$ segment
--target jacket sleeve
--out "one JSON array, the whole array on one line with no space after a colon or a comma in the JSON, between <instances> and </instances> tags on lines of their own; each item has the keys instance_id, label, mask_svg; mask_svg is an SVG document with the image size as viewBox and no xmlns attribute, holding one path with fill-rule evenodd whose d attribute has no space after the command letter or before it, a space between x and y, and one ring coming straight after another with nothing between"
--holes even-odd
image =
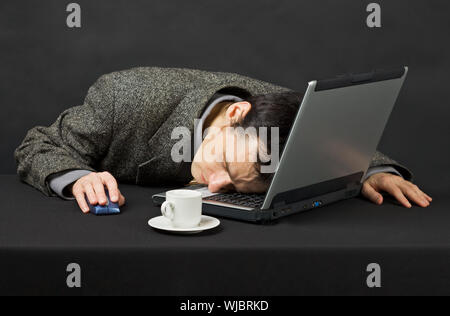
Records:
<instances>
[{"instance_id":1,"label":"jacket sleeve","mask_svg":"<svg viewBox=\"0 0 450 316\"><path fill-rule=\"evenodd\" d=\"M47 182L49 176L60 172L74 170L86 170L95 171L95 168L107 152L110 143L112 138L114 117L114 91L110 81L104 75L90 88L83 105L71 108L62 113L52 125L48 127L39 126L30 130L21 144L15 151L15 158L17 165L17 172L21 180L31 185L49 196L54 194Z\"/></svg>"},{"instance_id":2,"label":"jacket sleeve","mask_svg":"<svg viewBox=\"0 0 450 316\"><path fill-rule=\"evenodd\" d=\"M383 154L377 151L374 156L370 165L370 168L387 166L385 167L392 167L401 174L401 175L405 180L412 181L413 179L413 175L411 171L407 168L394 160Z\"/></svg>"}]
</instances>

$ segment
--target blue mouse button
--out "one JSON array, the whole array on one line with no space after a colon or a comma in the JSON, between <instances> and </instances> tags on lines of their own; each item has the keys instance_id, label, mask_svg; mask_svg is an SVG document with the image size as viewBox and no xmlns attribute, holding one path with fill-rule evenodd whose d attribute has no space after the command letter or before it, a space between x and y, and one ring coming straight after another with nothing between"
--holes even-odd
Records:
<instances>
[{"instance_id":1,"label":"blue mouse button","mask_svg":"<svg viewBox=\"0 0 450 316\"><path fill-rule=\"evenodd\" d=\"M120 209L118 203L115 203L110 201L109 193L106 189L105 191L107 198L107 204L103 206L101 205L91 205L86 197L86 200L90 209L90 213L94 214L95 215L107 215L120 214Z\"/></svg>"}]
</instances>

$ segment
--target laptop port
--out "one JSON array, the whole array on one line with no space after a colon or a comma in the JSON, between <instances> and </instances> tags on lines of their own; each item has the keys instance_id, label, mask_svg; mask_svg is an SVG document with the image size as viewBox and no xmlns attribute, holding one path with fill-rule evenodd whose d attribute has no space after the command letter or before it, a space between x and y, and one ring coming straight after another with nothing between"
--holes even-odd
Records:
<instances>
[{"instance_id":1,"label":"laptop port","mask_svg":"<svg viewBox=\"0 0 450 316\"><path fill-rule=\"evenodd\" d=\"M287 209L284 209L281 211L284 216L285 214L290 212L291 209L289 208L285 208Z\"/></svg>"},{"instance_id":2,"label":"laptop port","mask_svg":"<svg viewBox=\"0 0 450 316\"><path fill-rule=\"evenodd\" d=\"M322 201L315 201L314 203L313 201L312 207L315 208L322 206Z\"/></svg>"}]
</instances>

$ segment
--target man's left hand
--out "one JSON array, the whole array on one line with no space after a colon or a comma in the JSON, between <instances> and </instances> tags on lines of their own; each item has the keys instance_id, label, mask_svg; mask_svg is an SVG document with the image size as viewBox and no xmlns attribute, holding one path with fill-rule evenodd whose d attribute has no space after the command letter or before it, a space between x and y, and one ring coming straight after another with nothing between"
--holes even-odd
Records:
<instances>
[{"instance_id":1,"label":"man's left hand","mask_svg":"<svg viewBox=\"0 0 450 316\"><path fill-rule=\"evenodd\" d=\"M380 192L387 192L397 200L404 206L408 208L412 207L412 202L422 207L428 207L432 201L432 198L419 189L417 186L399 176L387 173L379 173L371 176L363 183L362 193L365 197L374 203L380 205L383 203L383 197Z\"/></svg>"}]
</instances>

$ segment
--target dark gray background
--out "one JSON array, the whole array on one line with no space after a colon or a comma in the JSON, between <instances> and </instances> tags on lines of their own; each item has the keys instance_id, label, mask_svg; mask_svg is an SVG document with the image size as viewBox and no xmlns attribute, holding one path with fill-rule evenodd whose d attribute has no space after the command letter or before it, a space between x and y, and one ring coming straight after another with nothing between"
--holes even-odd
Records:
<instances>
[{"instance_id":1,"label":"dark gray background","mask_svg":"<svg viewBox=\"0 0 450 316\"><path fill-rule=\"evenodd\" d=\"M450 46L448 38L450 29L450 2L441 0L402 1L375 1L382 5L382 29L369 29L366 25L366 7L370 0L297 0L230 0L222 1L200 0L165 0L139 1L77 0L82 8L82 29L69 29L66 25L66 6L70 1L2 0L0 4L0 102L1 106L0 139L2 146L0 157L0 173L15 173L13 150L19 145L27 130L34 126L51 124L60 112L69 107L81 104L90 85L102 74L135 66L156 66L187 67L240 73L303 91L308 80L324 78L349 71L365 71L373 68L406 65L410 66L410 75L381 142L380 149L411 168L415 172L417 181L426 189L429 181L441 181L446 187L449 182L449 93L448 85Z\"/></svg>"}]
</instances>

